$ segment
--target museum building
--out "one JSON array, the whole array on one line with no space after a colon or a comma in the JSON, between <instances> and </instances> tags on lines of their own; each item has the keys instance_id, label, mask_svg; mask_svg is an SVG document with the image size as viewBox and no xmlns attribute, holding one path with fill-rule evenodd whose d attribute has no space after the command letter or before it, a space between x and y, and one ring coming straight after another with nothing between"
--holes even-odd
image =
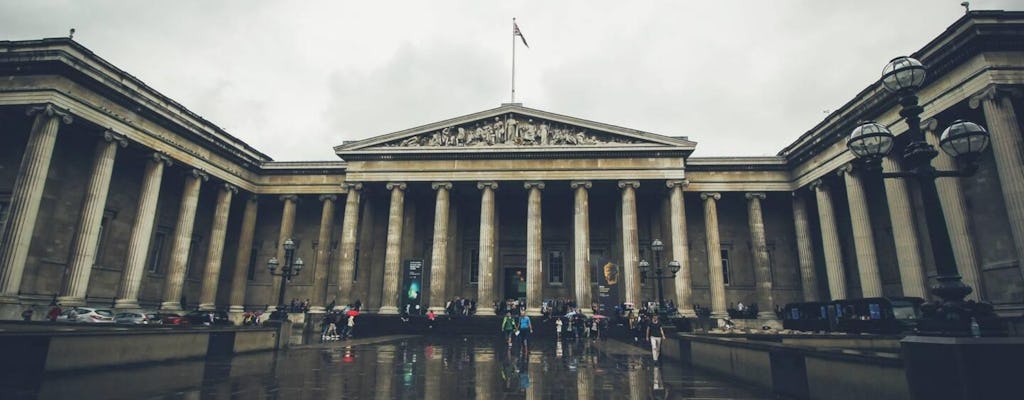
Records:
<instances>
[{"instance_id":1,"label":"museum building","mask_svg":"<svg viewBox=\"0 0 1024 400\"><path fill-rule=\"evenodd\" d=\"M282 279L267 272L268 259L285 260L284 243L290 238L305 267L287 286L287 298L310 299L313 312L359 300L366 311L392 315L412 301L439 310L454 296L479 300L479 314L489 314L491 302L525 297L528 312L538 312L544 299L571 298L586 309L602 297L635 304L657 298L657 283L641 274L641 265L664 267L678 261L679 273L665 284L665 297L691 316L696 305L722 316L732 304L757 304L768 319L774 306L792 302L883 296L927 297L936 274L924 211L931 206L911 184L863 169L845 142L860 120L874 120L891 129L898 141L907 130L896 97L875 81L784 149L769 157L691 157L703 132L650 133L529 108L517 103L333 147L340 160L311 162L275 161L68 38L0 42L0 318L13 319L30 305L87 305L133 309L228 309L233 312L274 308ZM957 270L974 291L968 298L992 303L1001 315L1019 315L1024 309L1024 142L1020 116L1024 114L1024 12L972 11L912 55L928 67L928 76L919 94L924 129L932 144L955 119L971 120L987 128L992 139L974 176L935 181ZM942 151L932 164L941 169L956 170L955 160ZM887 173L901 170L900 154L882 160Z\"/></svg>"}]
</instances>

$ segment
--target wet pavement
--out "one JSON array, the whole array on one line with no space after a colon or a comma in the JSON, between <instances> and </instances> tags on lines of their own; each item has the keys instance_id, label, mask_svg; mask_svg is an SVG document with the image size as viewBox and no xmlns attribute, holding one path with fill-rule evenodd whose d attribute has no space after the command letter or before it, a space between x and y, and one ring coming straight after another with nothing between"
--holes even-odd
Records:
<instances>
[{"instance_id":1,"label":"wet pavement","mask_svg":"<svg viewBox=\"0 0 1024 400\"><path fill-rule=\"evenodd\" d=\"M44 376L39 382L22 382L15 387L0 387L3 398L84 399L466 399L719 399L771 399L769 393L671 362L655 365L648 350L616 341L568 341L560 344L550 340L525 346L519 344L509 347L498 337L470 336L427 337L415 336L397 336L298 346L287 351L240 355L225 359L175 362L139 367L110 369Z\"/></svg>"}]
</instances>

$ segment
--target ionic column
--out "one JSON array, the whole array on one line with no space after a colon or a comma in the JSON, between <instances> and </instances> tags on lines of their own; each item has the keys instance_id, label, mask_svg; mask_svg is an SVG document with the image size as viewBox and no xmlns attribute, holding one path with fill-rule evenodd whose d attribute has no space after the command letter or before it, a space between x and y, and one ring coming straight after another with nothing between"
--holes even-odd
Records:
<instances>
[{"instance_id":1,"label":"ionic column","mask_svg":"<svg viewBox=\"0 0 1024 400\"><path fill-rule=\"evenodd\" d=\"M570 181L570 187L575 191L574 202L574 266L574 283L576 302L581 310L590 310L592 302L592 288L590 272L590 232L589 209L589 195L588 191L592 186L592 181Z\"/></svg>"},{"instance_id":2,"label":"ionic column","mask_svg":"<svg viewBox=\"0 0 1024 400\"><path fill-rule=\"evenodd\" d=\"M319 199L322 203L322 209L318 240L317 255L313 273L313 283L311 299L310 313L321 313L325 312L325 305L327 304L326 293L328 281L328 266L331 250L331 231L333 227L334 215L334 204L338 196L331 194L319 195Z\"/></svg>"},{"instance_id":3,"label":"ionic column","mask_svg":"<svg viewBox=\"0 0 1024 400\"><path fill-rule=\"evenodd\" d=\"M494 310L490 305L492 300L499 300L494 297L495 267L495 192L498 187L497 182L478 182L477 187L482 190L481 205L481 215L479 245L479 252L478 294L477 298L478 306L477 315L494 315Z\"/></svg>"},{"instance_id":4,"label":"ionic column","mask_svg":"<svg viewBox=\"0 0 1024 400\"><path fill-rule=\"evenodd\" d=\"M711 294L712 318L723 318L727 316L724 277L722 267L721 250L716 201L721 198L721 193L700 193L704 204L704 211L708 260L709 280Z\"/></svg>"},{"instance_id":5,"label":"ionic column","mask_svg":"<svg viewBox=\"0 0 1024 400\"><path fill-rule=\"evenodd\" d=\"M142 277L145 270L152 235L164 167L172 165L171 159L160 153L153 153L150 160L146 164L145 170L141 186L138 205L130 236L125 262L125 267L114 308L123 309L140 309L138 302L138 295Z\"/></svg>"},{"instance_id":6,"label":"ionic column","mask_svg":"<svg viewBox=\"0 0 1024 400\"><path fill-rule=\"evenodd\" d=\"M838 173L844 177L846 187L857 262L862 292L862 297L867 298L883 296L882 286L873 235L869 209L861 178L858 173L854 173L852 164L847 164L840 168Z\"/></svg>"},{"instance_id":7,"label":"ionic column","mask_svg":"<svg viewBox=\"0 0 1024 400\"><path fill-rule=\"evenodd\" d=\"M1024 167L1024 145L1019 120L1015 113L1011 97L1021 97L1021 90L1012 89L991 85L981 93L971 98L969 103L972 108L982 107L991 139L991 146L995 161L1018 260L1024 260ZM1024 273L1024 262L1018 262L1019 267Z\"/></svg>"},{"instance_id":8,"label":"ionic column","mask_svg":"<svg viewBox=\"0 0 1024 400\"><path fill-rule=\"evenodd\" d=\"M823 300L820 295L817 281L808 215L804 198L796 192L792 192L792 205L793 209L795 233L797 244L798 260L800 271L804 301L810 302Z\"/></svg>"},{"instance_id":9,"label":"ionic column","mask_svg":"<svg viewBox=\"0 0 1024 400\"><path fill-rule=\"evenodd\" d=\"M282 195L279 200L283 202L282 214L275 256L281 263L286 259L285 253L284 244L288 239L292 239L298 199L298 195ZM272 312L277 310L280 286L284 277L271 275L272 287L267 304L269 304L268 311Z\"/></svg>"},{"instance_id":10,"label":"ionic column","mask_svg":"<svg viewBox=\"0 0 1024 400\"><path fill-rule=\"evenodd\" d=\"M639 181L633 180L631 181L619 181L618 185L622 190L622 212L623 264L625 295L625 302L640 304L639 259L639 252L636 207L636 195L635 191L640 185Z\"/></svg>"},{"instance_id":11,"label":"ionic column","mask_svg":"<svg viewBox=\"0 0 1024 400\"><path fill-rule=\"evenodd\" d=\"M527 313L531 315L539 315L542 298L543 269L542 264L542 230L541 207L541 191L546 185L542 182L533 182L524 182L524 188L528 190L527 235Z\"/></svg>"},{"instance_id":12,"label":"ionic column","mask_svg":"<svg viewBox=\"0 0 1024 400\"><path fill-rule=\"evenodd\" d=\"M772 290L773 286L771 273L769 256L767 246L761 201L767 197L764 193L757 192L755 193L746 193L745 196L748 201L748 223L753 247L756 285L759 310L758 317L762 319L777 319L774 310L774 302Z\"/></svg>"},{"instance_id":13,"label":"ionic column","mask_svg":"<svg viewBox=\"0 0 1024 400\"><path fill-rule=\"evenodd\" d=\"M206 265L201 289L199 309L204 310L214 310L223 258L223 252L231 203L233 196L238 190L236 186L224 182L218 192L217 201L210 233L210 243L207 250Z\"/></svg>"},{"instance_id":14,"label":"ionic column","mask_svg":"<svg viewBox=\"0 0 1024 400\"><path fill-rule=\"evenodd\" d=\"M971 231L960 178L942 178L935 180L937 190L944 215L957 269L962 278L962 282L971 287L974 291L965 298L978 301L985 298L982 283L980 268ZM943 151L939 151L937 157L933 159L932 164L937 170L953 171L957 170L956 160ZM939 148L939 138L936 131L937 122L934 118L922 122L922 128L929 143L937 149Z\"/></svg>"},{"instance_id":15,"label":"ionic column","mask_svg":"<svg viewBox=\"0 0 1024 400\"><path fill-rule=\"evenodd\" d=\"M336 307L342 307L346 304L355 300L352 294L355 269L355 254L358 237L360 210L360 200L363 183L345 183L347 189L345 210L344 211L338 261L337 262L337 291L335 295Z\"/></svg>"},{"instance_id":16,"label":"ionic column","mask_svg":"<svg viewBox=\"0 0 1024 400\"><path fill-rule=\"evenodd\" d=\"M434 231L432 245L430 296L430 308L437 313L444 313L446 297L446 281L448 258L448 252L449 192L452 187L451 182L434 182L431 186L436 192Z\"/></svg>"},{"instance_id":17,"label":"ionic column","mask_svg":"<svg viewBox=\"0 0 1024 400\"><path fill-rule=\"evenodd\" d=\"M841 248L830 189L820 180L816 180L810 187L815 191L817 202L827 276L831 300L847 299L845 275Z\"/></svg>"},{"instance_id":18,"label":"ionic column","mask_svg":"<svg viewBox=\"0 0 1024 400\"><path fill-rule=\"evenodd\" d=\"M235 266L232 281L230 299L230 312L235 313L239 313L244 312L245 292L246 292L248 268L251 262L252 251L258 211L258 196L252 194L245 204L245 209L243 215L242 223L239 235Z\"/></svg>"},{"instance_id":19,"label":"ionic column","mask_svg":"<svg viewBox=\"0 0 1024 400\"><path fill-rule=\"evenodd\" d=\"M383 281L381 306L379 310L379 314L398 314L398 295L400 279L401 247L401 240L403 231L404 213L404 192L406 188L406 183L390 182L385 186L391 193L385 260L385 268Z\"/></svg>"},{"instance_id":20,"label":"ionic column","mask_svg":"<svg viewBox=\"0 0 1024 400\"><path fill-rule=\"evenodd\" d=\"M78 226L73 243L71 258L69 262L69 272L67 281L58 300L63 306L84 306L92 268L96 261L96 253L102 220L118 146L127 147L127 141L123 136L107 130L96 146L91 176L86 191Z\"/></svg>"},{"instance_id":21,"label":"ionic column","mask_svg":"<svg viewBox=\"0 0 1024 400\"><path fill-rule=\"evenodd\" d=\"M685 317L691 318L696 317L692 302L692 274L689 259L689 249L684 196L684 190L689 184L689 180L670 180L665 183L670 192L670 225L672 241L671 240L673 259L680 263L680 269L675 278L675 292L677 309Z\"/></svg>"},{"instance_id":22,"label":"ionic column","mask_svg":"<svg viewBox=\"0 0 1024 400\"><path fill-rule=\"evenodd\" d=\"M202 181L208 180L208 174L199 170L193 169L186 176L176 225L169 270L166 277L161 310L182 311L181 297L189 260L188 256L192 242L195 214Z\"/></svg>"},{"instance_id":23,"label":"ionic column","mask_svg":"<svg viewBox=\"0 0 1024 400\"><path fill-rule=\"evenodd\" d=\"M0 242L0 303L16 304L24 270L37 218L55 143L60 123L71 124L72 116L50 104L28 108L28 115L36 115L14 184L9 207L8 220Z\"/></svg>"},{"instance_id":24,"label":"ionic column","mask_svg":"<svg viewBox=\"0 0 1024 400\"><path fill-rule=\"evenodd\" d=\"M883 179L885 188L902 287L903 296L928 298L928 287L920 251L921 247L917 236L907 182L903 179ZM884 172L900 172L901 168L898 162L890 156L883 159L882 164Z\"/></svg>"}]
</instances>

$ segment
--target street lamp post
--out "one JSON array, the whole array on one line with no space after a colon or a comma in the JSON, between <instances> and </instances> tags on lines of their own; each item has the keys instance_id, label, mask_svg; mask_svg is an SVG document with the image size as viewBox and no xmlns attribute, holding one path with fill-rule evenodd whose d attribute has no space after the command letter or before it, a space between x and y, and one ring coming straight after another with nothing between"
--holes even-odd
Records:
<instances>
[{"instance_id":1,"label":"street lamp post","mask_svg":"<svg viewBox=\"0 0 1024 400\"><path fill-rule=\"evenodd\" d=\"M660 266L660 257L661 253L664 249L664 245L659 239L655 239L651 244L651 248L654 254L655 260L654 268L652 271L650 264L645 260L640 261L639 266L643 279L653 279L657 281L657 288L659 311L663 309L665 303L663 295L663 286L662 281L666 279L674 279L676 275L681 268L681 264L674 260L669 262L667 271Z\"/></svg>"},{"instance_id":2,"label":"street lamp post","mask_svg":"<svg viewBox=\"0 0 1024 400\"><path fill-rule=\"evenodd\" d=\"M920 62L910 57L896 57L883 69L882 84L888 90L898 96L901 109L900 114L906 121L908 128L902 150L902 172L882 172L883 178L907 179L909 185L918 187L925 205L924 210L937 273L937 282L930 291L942 300L922 306L923 317L917 326L922 334L954 336L967 336L971 334L971 321L983 322L994 316L991 306L985 303L965 302L964 297L972 292L971 288L963 283L958 273L944 216L934 179L971 176L978 169L978 159L989 143L989 134L980 126L972 122L957 120L942 132L939 147L958 161L958 171L938 171L931 164L931 160L939 154L927 141L920 127L920 115L922 110L915 92L925 81L926 69ZM867 170L880 171L882 159L894 150L896 139L885 126L867 120L854 129L847 141L847 146Z\"/></svg>"},{"instance_id":3,"label":"street lamp post","mask_svg":"<svg viewBox=\"0 0 1024 400\"><path fill-rule=\"evenodd\" d=\"M284 242L283 246L285 251L284 258L284 264L279 272L276 271L280 263L275 256L268 260L267 266L269 273L274 276L280 276L282 279L279 291L277 314L278 319L283 320L287 319L287 310L285 304L285 300L286 288L292 277L298 276L305 263L299 258L295 257L295 252L296 246L293 240L290 238Z\"/></svg>"}]
</instances>

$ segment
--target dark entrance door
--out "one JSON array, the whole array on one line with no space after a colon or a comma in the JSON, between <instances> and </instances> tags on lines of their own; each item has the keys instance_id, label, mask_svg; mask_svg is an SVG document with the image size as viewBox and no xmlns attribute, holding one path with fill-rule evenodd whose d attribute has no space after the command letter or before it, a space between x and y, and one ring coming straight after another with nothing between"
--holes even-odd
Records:
<instances>
[{"instance_id":1,"label":"dark entrance door","mask_svg":"<svg viewBox=\"0 0 1024 400\"><path fill-rule=\"evenodd\" d=\"M504 299L508 299L510 298L525 301L526 295L526 268L516 267L512 268L504 268Z\"/></svg>"}]
</instances>

